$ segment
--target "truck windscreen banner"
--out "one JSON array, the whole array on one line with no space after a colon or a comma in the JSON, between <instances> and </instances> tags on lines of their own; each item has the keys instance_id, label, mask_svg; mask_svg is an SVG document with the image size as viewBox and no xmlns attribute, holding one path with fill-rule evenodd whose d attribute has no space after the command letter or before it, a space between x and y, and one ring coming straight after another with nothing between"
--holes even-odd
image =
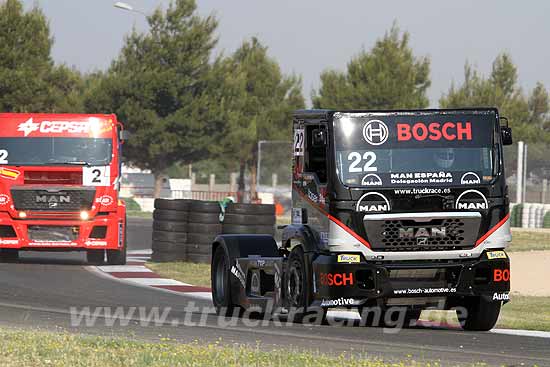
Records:
<instances>
[{"instance_id":1,"label":"truck windscreen banner","mask_svg":"<svg viewBox=\"0 0 550 367\"><path fill-rule=\"evenodd\" d=\"M419 112L415 113L335 113L334 118L336 160L338 173L341 180L346 186L377 187L472 185L493 179L494 152L493 145L496 117L494 111L485 111L462 111L454 113Z\"/></svg>"}]
</instances>

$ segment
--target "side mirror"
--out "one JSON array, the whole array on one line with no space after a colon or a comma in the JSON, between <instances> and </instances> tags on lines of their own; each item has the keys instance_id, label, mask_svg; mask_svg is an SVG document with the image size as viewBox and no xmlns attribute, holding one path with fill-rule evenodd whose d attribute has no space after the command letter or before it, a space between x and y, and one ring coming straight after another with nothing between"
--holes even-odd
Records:
<instances>
[{"instance_id":1,"label":"side mirror","mask_svg":"<svg viewBox=\"0 0 550 367\"><path fill-rule=\"evenodd\" d=\"M324 129L314 129L312 133L312 146L315 147L324 147L326 144L326 133Z\"/></svg>"},{"instance_id":2,"label":"side mirror","mask_svg":"<svg viewBox=\"0 0 550 367\"><path fill-rule=\"evenodd\" d=\"M501 132L502 144L505 145L513 145L512 130L510 127L505 126L501 126Z\"/></svg>"},{"instance_id":3,"label":"side mirror","mask_svg":"<svg viewBox=\"0 0 550 367\"><path fill-rule=\"evenodd\" d=\"M119 130L119 140L122 141L128 140L131 134L126 130Z\"/></svg>"}]
</instances>

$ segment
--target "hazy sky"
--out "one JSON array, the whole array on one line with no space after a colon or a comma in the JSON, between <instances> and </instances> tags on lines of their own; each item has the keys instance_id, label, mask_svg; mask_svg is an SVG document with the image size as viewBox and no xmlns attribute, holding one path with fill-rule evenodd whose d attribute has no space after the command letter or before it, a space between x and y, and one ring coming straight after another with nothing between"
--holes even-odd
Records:
<instances>
[{"instance_id":1,"label":"hazy sky","mask_svg":"<svg viewBox=\"0 0 550 367\"><path fill-rule=\"evenodd\" d=\"M311 90L318 87L320 72L327 68L344 69L349 59L363 48L370 49L396 19L401 29L411 33L411 44L415 54L430 56L432 85L429 92L432 107L436 107L441 93L446 92L452 81L462 82L464 64L467 59L485 74L490 70L492 61L499 52L508 51L519 69L519 79L524 89L531 89L538 80L550 88L550 49L548 41L550 34L550 1L458 0L452 1L430 0L390 0L382 1L360 0L196 0L201 14L215 13L220 21L218 52L232 53L246 37L256 36L269 47L270 55L277 59L286 73L293 72L302 75L304 94L309 99ZM55 61L73 65L83 71L106 68L121 49L124 36L135 26L140 30L147 30L144 16L114 8L112 0L23 0L27 7L38 2L49 19L55 39L53 54ZM160 4L168 5L168 0L128 0L134 7L148 13Z\"/></svg>"}]
</instances>

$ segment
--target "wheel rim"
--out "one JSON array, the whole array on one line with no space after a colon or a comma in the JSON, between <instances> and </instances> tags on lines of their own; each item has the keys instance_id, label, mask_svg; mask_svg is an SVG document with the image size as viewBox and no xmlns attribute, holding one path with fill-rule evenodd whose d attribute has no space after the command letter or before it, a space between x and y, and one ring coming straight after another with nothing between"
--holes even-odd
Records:
<instances>
[{"instance_id":1,"label":"wheel rim","mask_svg":"<svg viewBox=\"0 0 550 367\"><path fill-rule=\"evenodd\" d=\"M226 280L226 271L225 273L226 265L225 256L218 257L215 269L216 273L215 272L214 292L217 302L218 303L222 303L225 298L225 287L224 287Z\"/></svg>"},{"instance_id":2,"label":"wheel rim","mask_svg":"<svg viewBox=\"0 0 550 367\"><path fill-rule=\"evenodd\" d=\"M288 285L287 289L288 299L290 300L291 306L297 307L301 306L301 301L303 286L303 279L302 275L301 266L297 261L294 261L289 271Z\"/></svg>"}]
</instances>

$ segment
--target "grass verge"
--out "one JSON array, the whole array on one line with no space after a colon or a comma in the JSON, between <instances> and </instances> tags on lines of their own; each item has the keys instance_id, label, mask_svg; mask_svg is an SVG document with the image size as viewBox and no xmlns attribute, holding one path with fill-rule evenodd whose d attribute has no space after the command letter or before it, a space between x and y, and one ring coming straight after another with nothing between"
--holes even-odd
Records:
<instances>
[{"instance_id":1,"label":"grass verge","mask_svg":"<svg viewBox=\"0 0 550 367\"><path fill-rule=\"evenodd\" d=\"M0 353L0 365L4 367L64 366L114 367L122 366L131 367L221 366L330 366L396 367L413 366L439 366L439 363L418 363L413 360L389 363L380 360L366 359L361 356L330 356L318 353L282 350L278 351L262 351L257 348L243 347L223 347L216 343L205 345L197 343L187 344L177 344L166 340L156 343L99 337L80 336L66 333L57 333L38 331L0 329L0 338L2 342L2 349Z\"/></svg>"},{"instance_id":2,"label":"grass verge","mask_svg":"<svg viewBox=\"0 0 550 367\"><path fill-rule=\"evenodd\" d=\"M147 262L146 266L157 273L167 278L178 280L182 282L198 286L210 287L210 264L201 264L182 262L171 262L159 263Z\"/></svg>"},{"instance_id":3,"label":"grass verge","mask_svg":"<svg viewBox=\"0 0 550 367\"><path fill-rule=\"evenodd\" d=\"M550 229L534 229L512 228L512 241L507 250L510 251L521 251L544 250L550 250Z\"/></svg>"},{"instance_id":4,"label":"grass verge","mask_svg":"<svg viewBox=\"0 0 550 367\"><path fill-rule=\"evenodd\" d=\"M127 212L127 216L130 217L147 218L152 219L152 212L134 211L130 211L132 210L128 211Z\"/></svg>"}]
</instances>

